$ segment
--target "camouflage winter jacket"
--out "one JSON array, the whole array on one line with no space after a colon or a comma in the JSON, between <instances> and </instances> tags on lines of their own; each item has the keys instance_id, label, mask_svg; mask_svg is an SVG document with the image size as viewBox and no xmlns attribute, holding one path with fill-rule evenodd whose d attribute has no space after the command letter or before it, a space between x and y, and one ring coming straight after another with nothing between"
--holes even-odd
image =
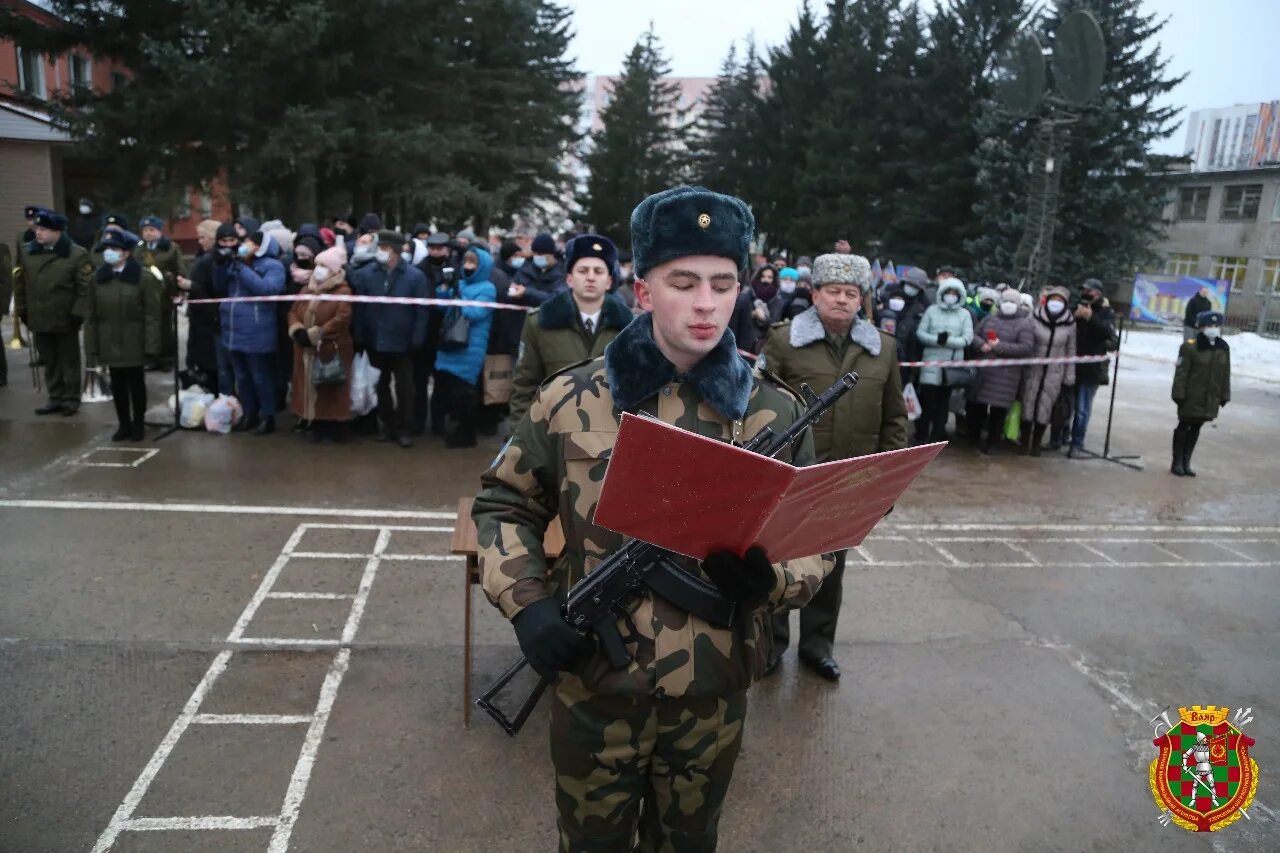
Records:
<instances>
[{"instance_id":1,"label":"camouflage winter jacket","mask_svg":"<svg viewBox=\"0 0 1280 853\"><path fill-rule=\"evenodd\" d=\"M742 442L767 425L780 432L798 417L804 405L778 381L750 369L737 353L730 336L682 378L654 344L651 315L642 315L607 346L603 357L568 369L548 381L534 397L528 414L483 480L472 514L478 529L483 586L487 597L509 618L534 601L553 595L559 598L624 542L622 537L591 523L622 411L642 411L697 434L727 440L736 433ZM589 689L601 693L663 696L717 696L745 689L762 672L771 640L767 627L770 609L803 606L813 596L832 563L817 555L774 565L778 580L768 605L746 615L731 629L719 629L657 597L643 596L618 627L634 660L627 668L613 671L599 651L578 672ZM543 549L544 530L558 513L565 536L565 551L553 566L548 566ZM815 461L809 433L795 445L790 463L803 466ZM679 558L683 569L702 575L697 561Z\"/></svg>"}]
</instances>

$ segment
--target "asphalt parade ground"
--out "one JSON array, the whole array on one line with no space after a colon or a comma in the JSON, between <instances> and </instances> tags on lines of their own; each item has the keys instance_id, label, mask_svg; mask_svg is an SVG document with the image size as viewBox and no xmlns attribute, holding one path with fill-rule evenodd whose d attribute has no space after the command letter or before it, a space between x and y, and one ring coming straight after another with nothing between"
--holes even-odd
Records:
<instances>
[{"instance_id":1,"label":"asphalt parade ground","mask_svg":"<svg viewBox=\"0 0 1280 853\"><path fill-rule=\"evenodd\" d=\"M448 553L455 508L499 447L494 438L467 452L424 440L410 451L366 440L336 448L311 445L286 432L265 438L184 432L154 443L111 445L111 404L86 404L77 418L37 418L23 353L10 353L10 387L0 390L0 851L510 851L554 848L554 813L544 703L514 740L479 713L462 726L464 563ZM956 441L912 488L893 514L849 559L837 654L845 675L837 686L818 680L787 653L781 673L752 689L743 749L720 828L723 851L928 850L1280 850L1280 487L1280 383L1236 381L1231 404L1198 443L1193 481L1168 474L1170 364L1122 363L1112 453L1141 456L1142 472L1097 459L981 457ZM1209 835L1161 825L1147 782L1155 714L1190 704L1250 707L1261 782L1248 819ZM509 626L476 594L474 684L484 687L518 652ZM1089 447L1101 451L1108 390L1099 393ZM162 377L148 373L153 403L162 399Z\"/></svg>"}]
</instances>

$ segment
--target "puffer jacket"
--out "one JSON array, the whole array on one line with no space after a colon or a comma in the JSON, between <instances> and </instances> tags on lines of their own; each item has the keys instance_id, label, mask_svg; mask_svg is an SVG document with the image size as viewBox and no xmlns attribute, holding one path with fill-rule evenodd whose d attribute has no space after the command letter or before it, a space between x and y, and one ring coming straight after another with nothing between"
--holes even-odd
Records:
<instances>
[{"instance_id":1,"label":"puffer jacket","mask_svg":"<svg viewBox=\"0 0 1280 853\"><path fill-rule=\"evenodd\" d=\"M1185 420L1211 421L1217 417L1220 407L1230 401L1230 347L1222 337L1212 341L1201 333L1193 340L1183 344L1179 353L1172 391L1172 398L1178 405L1178 418Z\"/></svg>"},{"instance_id":2,"label":"puffer jacket","mask_svg":"<svg viewBox=\"0 0 1280 853\"><path fill-rule=\"evenodd\" d=\"M973 339L972 314L963 306L966 295L964 285L951 278L939 285L937 301L926 309L916 332L917 340L924 346L922 360L963 360L965 351ZM920 369L920 385L945 385L943 368L925 367ZM942 296L952 292L958 296L957 304L950 306L943 303ZM945 344L938 344L939 335L945 331L947 335Z\"/></svg>"},{"instance_id":3,"label":"puffer jacket","mask_svg":"<svg viewBox=\"0 0 1280 853\"><path fill-rule=\"evenodd\" d=\"M277 348L277 308L273 303L243 302L239 303L224 303L220 306L221 334L223 343L229 350L246 353L259 354L275 353ZM227 268L225 276L226 297L242 297L281 295L285 288L285 269L279 259L280 249L274 239L267 236L254 257L234 260Z\"/></svg>"},{"instance_id":4,"label":"puffer jacket","mask_svg":"<svg viewBox=\"0 0 1280 853\"><path fill-rule=\"evenodd\" d=\"M1025 358L1032 354L1035 344L1035 340L1030 318L1017 315L1008 318L997 311L988 315L978 323L970 349L970 359L981 360L999 358ZM974 385L970 390L969 400L975 403L1007 409L1018 396L1023 370L1021 366L978 368ZM987 332L995 332L997 342L990 352L982 352L980 347L987 342Z\"/></svg>"},{"instance_id":5,"label":"puffer jacket","mask_svg":"<svg viewBox=\"0 0 1280 853\"><path fill-rule=\"evenodd\" d=\"M1075 383L1075 364L1059 364L1028 366L1024 372L1021 396L1024 420L1046 425L1050 423L1054 405L1063 387L1072 387ZM1072 312L1064 309L1057 318L1051 319L1043 305L1037 305L1031 314L1031 323L1036 344L1030 356L1050 358L1076 356L1076 325Z\"/></svg>"},{"instance_id":6,"label":"puffer jacket","mask_svg":"<svg viewBox=\"0 0 1280 853\"><path fill-rule=\"evenodd\" d=\"M428 311L427 306L377 303L357 303L352 326L354 340L358 346L380 353L403 353L422 348L427 341ZM426 278L420 270L400 259L390 271L376 260L357 262L348 268L348 280L355 295L424 298L429 297Z\"/></svg>"},{"instance_id":7,"label":"puffer jacket","mask_svg":"<svg viewBox=\"0 0 1280 853\"><path fill-rule=\"evenodd\" d=\"M478 383L484 364L493 314L496 309L466 306L457 309L469 322L467 347L454 350L437 349L435 369L446 372L474 385ZM457 298L470 301L494 302L496 298L496 289L490 278L493 263L490 255L486 250L476 247L472 247L467 250L476 254L478 263L476 271L462 278L456 291L438 287L436 294L437 298ZM447 314L441 331L448 326L449 320Z\"/></svg>"}]
</instances>

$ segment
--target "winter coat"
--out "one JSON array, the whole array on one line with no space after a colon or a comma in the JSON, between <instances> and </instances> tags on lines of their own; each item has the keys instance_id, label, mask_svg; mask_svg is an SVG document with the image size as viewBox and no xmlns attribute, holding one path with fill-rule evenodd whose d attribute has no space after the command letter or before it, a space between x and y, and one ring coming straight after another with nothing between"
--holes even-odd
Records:
<instances>
[{"instance_id":1,"label":"winter coat","mask_svg":"<svg viewBox=\"0 0 1280 853\"><path fill-rule=\"evenodd\" d=\"M219 305L187 305L188 324L187 363L208 373L216 371L216 343L219 333ZM216 250L199 254L191 265L189 275L191 285L188 295L191 300L215 298L213 282Z\"/></svg>"},{"instance_id":2,"label":"winter coat","mask_svg":"<svg viewBox=\"0 0 1280 853\"><path fill-rule=\"evenodd\" d=\"M223 344L232 351L254 354L268 354L277 352L277 307L269 302L242 302L221 304L221 333ZM228 297L280 295L285 291L286 270L278 258L280 253L278 244L270 237L264 237L264 241L257 254L248 258L232 260L222 277ZM220 273L215 268L215 288Z\"/></svg>"},{"instance_id":3,"label":"winter coat","mask_svg":"<svg viewBox=\"0 0 1280 853\"><path fill-rule=\"evenodd\" d=\"M1196 320L1199 313L1206 311L1212 310L1212 302L1197 291L1187 303L1184 315L1184 326L1192 328L1196 328Z\"/></svg>"},{"instance_id":4,"label":"winter coat","mask_svg":"<svg viewBox=\"0 0 1280 853\"><path fill-rule=\"evenodd\" d=\"M291 337L297 329L307 331L311 346L302 346L293 341L293 361L291 406L294 414L303 420L344 421L351 419L351 384L354 349L351 327L354 307L352 303L309 299L293 302L288 317L288 330ZM341 384L315 386L312 376L317 358L326 362L336 357L341 362L345 379ZM312 281L300 293L351 295L351 290L346 281L344 269L332 274L321 284Z\"/></svg>"},{"instance_id":5,"label":"winter coat","mask_svg":"<svg viewBox=\"0 0 1280 853\"><path fill-rule=\"evenodd\" d=\"M969 358L979 360L998 358L1023 358L1031 356L1036 344L1030 318L1020 316L1006 317L996 310L980 321L975 331ZM1007 409L1018 396L1023 370L1020 366L978 368L974 385L970 390L968 399L978 404ZM998 340L990 352L981 352L981 346L986 343L988 331L995 331Z\"/></svg>"},{"instance_id":6,"label":"winter coat","mask_svg":"<svg viewBox=\"0 0 1280 853\"><path fill-rule=\"evenodd\" d=\"M517 270L513 283L523 285L526 289L525 297L528 305L539 305L567 290L566 272L562 261L541 270L530 260Z\"/></svg>"},{"instance_id":7,"label":"winter coat","mask_svg":"<svg viewBox=\"0 0 1280 853\"><path fill-rule=\"evenodd\" d=\"M773 326L758 365L794 388L805 382L820 394L847 372L854 371L860 376L857 390L845 395L812 427L817 461L825 462L907 447L907 414L893 338L875 328L869 321L858 318L850 330L850 342L839 357L826 340L826 331L814 307L790 320Z\"/></svg>"},{"instance_id":8,"label":"winter coat","mask_svg":"<svg viewBox=\"0 0 1280 853\"><path fill-rule=\"evenodd\" d=\"M510 401L510 420L515 425L523 417L539 387L550 377L570 366L603 355L605 346L634 319L632 313L619 298L611 294L605 296L595 334L589 337L582 324L579 310L571 292L565 292L547 302L528 316L521 339Z\"/></svg>"},{"instance_id":9,"label":"winter coat","mask_svg":"<svg viewBox=\"0 0 1280 853\"><path fill-rule=\"evenodd\" d=\"M951 279L939 286L939 301L926 308L916 332L917 341L923 345L922 360L963 360L965 351L973 339L973 329L972 314L964 307L965 291L963 285ZM944 369L936 367L922 367L920 371L920 385L946 385ZM960 302L950 307L942 303L941 297L949 292L958 294ZM945 344L938 344L939 335L944 332L948 333Z\"/></svg>"},{"instance_id":10,"label":"winter coat","mask_svg":"<svg viewBox=\"0 0 1280 853\"><path fill-rule=\"evenodd\" d=\"M356 345L380 353L404 353L419 349L425 345L427 337L428 311L426 306L418 305L359 303L355 306L353 329ZM353 293L362 296L382 296L420 298L428 298L427 281L421 271L400 259L390 270L375 260L349 266L347 275Z\"/></svg>"},{"instance_id":11,"label":"winter coat","mask_svg":"<svg viewBox=\"0 0 1280 853\"><path fill-rule=\"evenodd\" d=\"M1092 315L1090 319L1076 319L1077 355L1103 355L1118 348L1118 340L1115 328L1115 314L1106 298L1100 298L1097 302L1091 305ZM1079 384L1108 385L1110 362L1082 363L1076 366L1076 379Z\"/></svg>"},{"instance_id":12,"label":"winter coat","mask_svg":"<svg viewBox=\"0 0 1280 853\"><path fill-rule=\"evenodd\" d=\"M71 221L67 233L74 242L87 250L91 249L96 243L99 217L92 213L89 215L77 214L76 218Z\"/></svg>"},{"instance_id":13,"label":"winter coat","mask_svg":"<svg viewBox=\"0 0 1280 853\"><path fill-rule=\"evenodd\" d=\"M1183 420L1211 421L1217 417L1220 407L1230 401L1230 347L1222 337L1212 341L1200 333L1193 341L1185 342L1180 348L1172 390L1172 398L1178 405L1178 417Z\"/></svg>"},{"instance_id":14,"label":"winter coat","mask_svg":"<svg viewBox=\"0 0 1280 853\"><path fill-rule=\"evenodd\" d=\"M8 314L13 291L12 273L13 263L8 246L0 242L0 318ZM0 346L4 345L5 341L0 341Z\"/></svg>"},{"instance_id":15,"label":"winter coat","mask_svg":"<svg viewBox=\"0 0 1280 853\"><path fill-rule=\"evenodd\" d=\"M924 347L917 338L916 333L924 313L931 303L927 295L922 291L913 297L906 293L901 283L896 283L887 286L883 289L876 317L883 323L888 313L894 313L894 334L897 344L899 361L911 361L920 360ZM901 311L895 312L888 308L888 300L894 297L901 297L906 303Z\"/></svg>"},{"instance_id":16,"label":"winter coat","mask_svg":"<svg viewBox=\"0 0 1280 853\"><path fill-rule=\"evenodd\" d=\"M90 290L89 311L84 330L84 348L87 359L106 367L140 367L159 354L161 345L163 285L153 275L144 272L136 260L130 256L119 273L105 264L96 271Z\"/></svg>"},{"instance_id":17,"label":"winter coat","mask_svg":"<svg viewBox=\"0 0 1280 853\"><path fill-rule=\"evenodd\" d=\"M473 385L478 384L484 364L493 313L498 309L479 307L462 307L448 311L459 311L469 322L467 347L454 350L437 349L435 369L448 373ZM476 253L478 263L476 271L462 278L456 290L437 289L436 298L455 298L472 301L492 302L496 301L496 290L490 279L493 260L486 250L472 246L468 251ZM449 319L447 314L443 328L448 328Z\"/></svg>"},{"instance_id":18,"label":"winter coat","mask_svg":"<svg viewBox=\"0 0 1280 853\"><path fill-rule=\"evenodd\" d=\"M515 310L495 310L489 335L488 354L517 356L527 312ZM509 295L511 280L510 274L496 266L490 273L490 280L495 289L497 302L504 304L520 304L522 300L517 300Z\"/></svg>"},{"instance_id":19,"label":"winter coat","mask_svg":"<svg viewBox=\"0 0 1280 853\"><path fill-rule=\"evenodd\" d=\"M1050 424L1054 405L1063 387L1073 387L1076 381L1075 364L1030 365L1024 372L1021 395L1024 420L1044 425ZM1035 345L1030 357L1045 358L1067 357L1076 356L1076 325L1071 312L1064 309L1056 319L1051 319L1043 305L1037 305L1031 314L1031 322Z\"/></svg>"},{"instance_id":20,"label":"winter coat","mask_svg":"<svg viewBox=\"0 0 1280 853\"><path fill-rule=\"evenodd\" d=\"M184 275L184 266L180 248L167 237L162 236L155 244L155 248L149 248L145 242L140 242L134 250L134 256L142 267L145 273L152 274L152 269L158 270L162 276L163 284L161 347L157 355L163 357L172 357L177 352L177 340L173 323L173 313L177 309L172 300L180 293L177 283L177 277Z\"/></svg>"},{"instance_id":21,"label":"winter coat","mask_svg":"<svg viewBox=\"0 0 1280 853\"><path fill-rule=\"evenodd\" d=\"M771 323L775 324L781 321L790 320L809 309L813 306L811 292L797 287L791 294L780 292L768 303L768 307Z\"/></svg>"},{"instance_id":22,"label":"winter coat","mask_svg":"<svg viewBox=\"0 0 1280 853\"><path fill-rule=\"evenodd\" d=\"M736 344L739 350L751 353L757 352L760 338L753 315L755 298L750 288L742 288L736 301L729 325L729 329L734 335Z\"/></svg>"},{"instance_id":23,"label":"winter coat","mask_svg":"<svg viewBox=\"0 0 1280 853\"><path fill-rule=\"evenodd\" d=\"M88 253L64 233L52 247L46 247L32 240L21 251L14 283L14 296L16 313L33 333L48 333L55 334L75 331L88 316L89 308L88 300L94 274L94 267Z\"/></svg>"}]
</instances>

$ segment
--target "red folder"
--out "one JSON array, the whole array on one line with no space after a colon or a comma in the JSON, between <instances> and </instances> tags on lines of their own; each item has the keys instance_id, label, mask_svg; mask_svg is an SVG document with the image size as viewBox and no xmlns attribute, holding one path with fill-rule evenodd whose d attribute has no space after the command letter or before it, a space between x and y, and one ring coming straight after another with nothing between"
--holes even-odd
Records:
<instances>
[{"instance_id":1,"label":"red folder","mask_svg":"<svg viewBox=\"0 0 1280 853\"><path fill-rule=\"evenodd\" d=\"M763 546L772 561L782 561L859 545L911 483L947 444L943 442L800 468L648 418L624 413L592 523L699 560L724 548L743 554L753 543Z\"/></svg>"}]
</instances>

